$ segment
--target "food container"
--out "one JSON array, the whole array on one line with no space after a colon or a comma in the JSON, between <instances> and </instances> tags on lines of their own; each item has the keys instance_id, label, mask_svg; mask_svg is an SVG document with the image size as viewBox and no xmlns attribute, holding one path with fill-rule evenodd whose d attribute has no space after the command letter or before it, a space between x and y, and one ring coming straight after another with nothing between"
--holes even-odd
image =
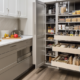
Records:
<instances>
[{"instance_id":1,"label":"food container","mask_svg":"<svg viewBox=\"0 0 80 80\"><path fill-rule=\"evenodd\" d=\"M61 12L60 10L61 14L64 14L66 11L66 7L62 6L64 7L61 7Z\"/></svg>"},{"instance_id":2,"label":"food container","mask_svg":"<svg viewBox=\"0 0 80 80\"><path fill-rule=\"evenodd\" d=\"M71 26L70 25L69 30L73 30L74 28L75 27Z\"/></svg>"},{"instance_id":3,"label":"food container","mask_svg":"<svg viewBox=\"0 0 80 80\"><path fill-rule=\"evenodd\" d=\"M66 22L71 22L71 18L66 18Z\"/></svg>"},{"instance_id":4,"label":"food container","mask_svg":"<svg viewBox=\"0 0 80 80\"><path fill-rule=\"evenodd\" d=\"M80 22L80 17L78 17L77 20L77 22Z\"/></svg>"},{"instance_id":5,"label":"food container","mask_svg":"<svg viewBox=\"0 0 80 80\"><path fill-rule=\"evenodd\" d=\"M65 27L67 26L63 25L62 26L62 30L65 30Z\"/></svg>"},{"instance_id":6,"label":"food container","mask_svg":"<svg viewBox=\"0 0 80 80\"><path fill-rule=\"evenodd\" d=\"M66 30L69 30L69 27L65 27Z\"/></svg>"},{"instance_id":7,"label":"food container","mask_svg":"<svg viewBox=\"0 0 80 80\"><path fill-rule=\"evenodd\" d=\"M69 58L69 64L73 64L73 59L71 55Z\"/></svg>"},{"instance_id":8,"label":"food container","mask_svg":"<svg viewBox=\"0 0 80 80\"><path fill-rule=\"evenodd\" d=\"M77 22L77 18L72 18L72 22Z\"/></svg>"},{"instance_id":9,"label":"food container","mask_svg":"<svg viewBox=\"0 0 80 80\"><path fill-rule=\"evenodd\" d=\"M65 22L65 19L63 18L59 18L59 22Z\"/></svg>"},{"instance_id":10,"label":"food container","mask_svg":"<svg viewBox=\"0 0 80 80\"><path fill-rule=\"evenodd\" d=\"M59 30L62 30L62 25L57 26L59 27Z\"/></svg>"},{"instance_id":11,"label":"food container","mask_svg":"<svg viewBox=\"0 0 80 80\"><path fill-rule=\"evenodd\" d=\"M78 24L77 26L76 24L74 27L74 30L78 30L79 28Z\"/></svg>"},{"instance_id":12,"label":"food container","mask_svg":"<svg viewBox=\"0 0 80 80\"><path fill-rule=\"evenodd\" d=\"M49 57L49 61L51 64L52 57Z\"/></svg>"}]
</instances>

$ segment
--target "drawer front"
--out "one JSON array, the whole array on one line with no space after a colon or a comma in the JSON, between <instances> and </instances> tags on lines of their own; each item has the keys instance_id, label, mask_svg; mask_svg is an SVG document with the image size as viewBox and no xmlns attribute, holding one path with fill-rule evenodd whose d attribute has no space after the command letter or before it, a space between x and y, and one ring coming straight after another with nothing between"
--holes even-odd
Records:
<instances>
[{"instance_id":1,"label":"drawer front","mask_svg":"<svg viewBox=\"0 0 80 80\"><path fill-rule=\"evenodd\" d=\"M3 46L1 47L0 48L0 54L2 54L8 52L9 52L9 46Z\"/></svg>"},{"instance_id":2,"label":"drawer front","mask_svg":"<svg viewBox=\"0 0 80 80\"><path fill-rule=\"evenodd\" d=\"M17 52L16 50L8 52L7 52L0 55L0 59L10 55L14 53L18 53Z\"/></svg>"},{"instance_id":3,"label":"drawer front","mask_svg":"<svg viewBox=\"0 0 80 80\"><path fill-rule=\"evenodd\" d=\"M11 44L10 47L10 51L17 50L17 46L19 45L16 44Z\"/></svg>"},{"instance_id":4,"label":"drawer front","mask_svg":"<svg viewBox=\"0 0 80 80\"><path fill-rule=\"evenodd\" d=\"M23 61L19 63L14 67L10 69L4 73L0 75L0 80L13 80L21 74L32 66L32 57L30 57L28 58ZM4 78L4 76L5 76L5 77Z\"/></svg>"},{"instance_id":5,"label":"drawer front","mask_svg":"<svg viewBox=\"0 0 80 80\"><path fill-rule=\"evenodd\" d=\"M8 66L17 61L17 53L16 52L12 52L14 53L10 55L1 59L0 60L0 69L2 69Z\"/></svg>"},{"instance_id":6,"label":"drawer front","mask_svg":"<svg viewBox=\"0 0 80 80\"><path fill-rule=\"evenodd\" d=\"M26 41L27 46L32 46L32 39L30 39Z\"/></svg>"},{"instance_id":7,"label":"drawer front","mask_svg":"<svg viewBox=\"0 0 80 80\"><path fill-rule=\"evenodd\" d=\"M20 48L26 46L26 41L20 41L22 42L18 42L17 45L18 45L17 48Z\"/></svg>"},{"instance_id":8,"label":"drawer front","mask_svg":"<svg viewBox=\"0 0 80 80\"><path fill-rule=\"evenodd\" d=\"M53 61L51 61L51 66L54 66L62 68L68 69L76 71L79 71L80 73L80 66L72 65L64 63Z\"/></svg>"}]
</instances>

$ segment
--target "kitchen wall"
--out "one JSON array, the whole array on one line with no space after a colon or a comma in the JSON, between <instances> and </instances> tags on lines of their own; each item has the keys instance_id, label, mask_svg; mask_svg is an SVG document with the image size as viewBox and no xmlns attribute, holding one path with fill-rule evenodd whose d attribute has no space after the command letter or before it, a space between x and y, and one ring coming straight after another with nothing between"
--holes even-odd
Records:
<instances>
[{"instance_id":1,"label":"kitchen wall","mask_svg":"<svg viewBox=\"0 0 80 80\"><path fill-rule=\"evenodd\" d=\"M14 29L18 29L18 20L13 18L1 18L0 16L0 31L3 30L9 30L11 33ZM0 33L0 38L1 36L1 31Z\"/></svg>"}]
</instances>

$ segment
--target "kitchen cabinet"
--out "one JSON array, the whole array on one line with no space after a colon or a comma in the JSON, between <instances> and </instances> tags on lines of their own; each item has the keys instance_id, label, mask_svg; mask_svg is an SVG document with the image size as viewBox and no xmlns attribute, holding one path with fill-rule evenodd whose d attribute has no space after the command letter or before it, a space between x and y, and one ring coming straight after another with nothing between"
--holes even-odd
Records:
<instances>
[{"instance_id":1,"label":"kitchen cabinet","mask_svg":"<svg viewBox=\"0 0 80 80\"><path fill-rule=\"evenodd\" d=\"M76 16L80 16L79 14L74 14L76 15L70 14L69 16L69 13L71 13L75 10L76 12L77 8L76 8L73 10L74 5L72 5L68 4L73 2L67 2L66 5L68 5L68 9L69 11L69 7L73 7L72 8L70 12L66 11L64 14L64 15L59 12L59 7L60 5L62 8L63 4L64 4L63 2L62 7L61 5L61 3L57 2L53 2L52 4L46 3L48 4L45 4L42 2L38 0L36 0L36 3L34 3L34 27L33 44L33 61L34 61L33 63L35 64L36 68L43 66L45 64L49 66L53 66L57 67L71 70L80 72L80 65L78 62L77 66L75 62L78 60L73 61L72 59L72 63L68 63L70 64L63 62L66 61L64 56L64 58L62 61L61 56L62 55L66 55L66 53L68 54L67 59L67 61L71 61L68 58L71 56L75 56L77 53L77 58L78 58L80 54L79 47L80 46L79 33L78 34L77 37L75 32L73 36L70 36L71 33L68 33L64 32L66 33L62 32L65 31L70 32L70 30L74 30L76 32L74 25L79 25L75 23L79 23L77 22L73 22L69 21L71 22L62 21L60 24L59 19L63 17L63 19L68 18L72 18L72 17L76 18ZM55 33L53 34L48 33L48 27L53 27L51 28L55 27ZM74 44L76 46L73 48L68 46L64 48L61 47L64 46L63 42L64 43L66 43L70 45L70 44ZM49 11L51 5L52 6L55 8L55 11L53 10L52 13L48 14L48 9ZM59 30L59 25L61 25L64 24L66 25L66 27L63 31L63 29ZM49 19L50 18L56 19L54 21L50 22ZM51 40L47 37L52 37L53 39ZM67 25L69 28L69 29L67 29ZM63 1L61 0L56 0L59 1ZM77 28L78 33L79 31L78 31L79 29ZM69 23L71 26L68 25ZM70 29L72 27L74 28ZM78 48L75 47L78 46ZM53 50L52 51L52 52L49 51ZM80 58L78 59L79 61L80 59ZM54 55L55 52L55 57ZM62 46L60 46L61 44ZM76 2L75 3L76 5ZM54 12L56 13L53 13ZM80 26L80 23L79 24ZM48 45L49 44L51 45ZM74 60L74 57L73 58Z\"/></svg>"},{"instance_id":2,"label":"kitchen cabinet","mask_svg":"<svg viewBox=\"0 0 80 80\"><path fill-rule=\"evenodd\" d=\"M9 16L21 18L27 18L27 0L0 0L0 15Z\"/></svg>"},{"instance_id":3,"label":"kitchen cabinet","mask_svg":"<svg viewBox=\"0 0 80 80\"><path fill-rule=\"evenodd\" d=\"M32 39L29 39L25 40L18 42L3 46L0 47L0 65L1 63L0 68L0 79L3 80L7 80L5 79L11 80L15 79L17 77L27 70L32 66Z\"/></svg>"},{"instance_id":4,"label":"kitchen cabinet","mask_svg":"<svg viewBox=\"0 0 80 80\"><path fill-rule=\"evenodd\" d=\"M18 0L18 17L25 18L27 18L27 0Z\"/></svg>"},{"instance_id":5,"label":"kitchen cabinet","mask_svg":"<svg viewBox=\"0 0 80 80\"><path fill-rule=\"evenodd\" d=\"M0 15L4 15L5 11L4 13L4 9L5 5L4 6L5 1L4 0L0 0Z\"/></svg>"},{"instance_id":6,"label":"kitchen cabinet","mask_svg":"<svg viewBox=\"0 0 80 80\"><path fill-rule=\"evenodd\" d=\"M5 0L6 2L6 15L11 16L12 16L16 17L17 15L17 0Z\"/></svg>"}]
</instances>

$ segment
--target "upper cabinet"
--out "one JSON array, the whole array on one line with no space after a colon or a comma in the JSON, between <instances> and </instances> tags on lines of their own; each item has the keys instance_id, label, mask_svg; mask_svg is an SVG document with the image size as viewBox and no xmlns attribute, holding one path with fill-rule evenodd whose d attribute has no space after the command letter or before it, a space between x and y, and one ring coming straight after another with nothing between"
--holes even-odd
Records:
<instances>
[{"instance_id":1,"label":"upper cabinet","mask_svg":"<svg viewBox=\"0 0 80 80\"><path fill-rule=\"evenodd\" d=\"M4 15L5 11L4 12L5 2L4 0L0 0L0 15Z\"/></svg>"},{"instance_id":2,"label":"upper cabinet","mask_svg":"<svg viewBox=\"0 0 80 80\"><path fill-rule=\"evenodd\" d=\"M5 9L9 10L9 16L15 16L16 18L17 14L17 0L6 0L8 1L7 8Z\"/></svg>"},{"instance_id":3,"label":"upper cabinet","mask_svg":"<svg viewBox=\"0 0 80 80\"><path fill-rule=\"evenodd\" d=\"M26 18L27 16L27 0L18 0L18 16L22 18Z\"/></svg>"},{"instance_id":4,"label":"upper cabinet","mask_svg":"<svg viewBox=\"0 0 80 80\"><path fill-rule=\"evenodd\" d=\"M9 16L23 18L27 18L27 0L0 0L0 15Z\"/></svg>"}]
</instances>

